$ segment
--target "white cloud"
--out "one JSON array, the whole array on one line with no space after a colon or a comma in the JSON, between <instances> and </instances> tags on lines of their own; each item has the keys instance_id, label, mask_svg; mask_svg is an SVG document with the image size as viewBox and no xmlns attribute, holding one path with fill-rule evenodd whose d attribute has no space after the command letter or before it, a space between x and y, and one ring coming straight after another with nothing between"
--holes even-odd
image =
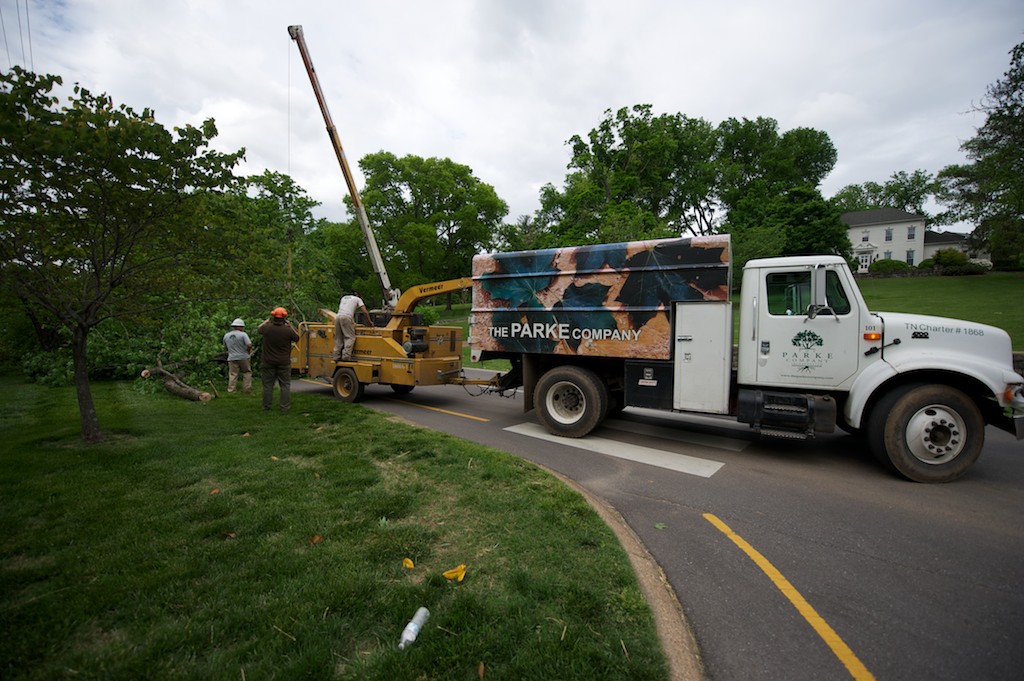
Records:
<instances>
[{"instance_id":1,"label":"white cloud","mask_svg":"<svg viewBox=\"0 0 1024 681\"><path fill-rule=\"evenodd\" d=\"M1007 68L1009 48L1024 39L1024 8L1018 0L957 0L841 3L834 0L722 0L716 3L592 0L437 0L427 3L394 0L298 2L191 0L140 3L135 0L29 0L32 66L39 72L55 73L139 110L150 107L167 126L217 119L219 150L248 149L243 172L288 172L322 205L321 214L340 219L345 188L298 54L285 28L301 24L350 164L355 168L360 157L375 151L445 157L466 165L510 204L510 220L537 210L539 187L563 182L569 155L565 141L598 125L605 110L649 102L657 113L681 113L716 123L730 117L773 117L783 130L806 125L829 133L840 158L823 188L827 196L847 184L886 179L897 170L935 171L964 159L958 148L981 121L964 113ZM10 63L26 63L13 23L25 0L1 0Z\"/></svg>"}]
</instances>

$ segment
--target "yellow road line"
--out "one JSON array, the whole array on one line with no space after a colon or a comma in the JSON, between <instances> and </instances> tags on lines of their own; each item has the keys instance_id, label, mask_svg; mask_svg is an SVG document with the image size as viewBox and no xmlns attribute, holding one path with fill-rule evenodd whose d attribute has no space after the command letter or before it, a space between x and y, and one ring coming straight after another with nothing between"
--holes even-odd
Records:
<instances>
[{"instance_id":1,"label":"yellow road line","mask_svg":"<svg viewBox=\"0 0 1024 681\"><path fill-rule=\"evenodd\" d=\"M490 419L434 407L419 404L412 402L401 400L390 400L392 401L407 405L455 416L482 422L489 422Z\"/></svg>"},{"instance_id":2,"label":"yellow road line","mask_svg":"<svg viewBox=\"0 0 1024 681\"><path fill-rule=\"evenodd\" d=\"M704 513L704 517L731 540L753 560L772 581L775 585L790 601L824 641L857 681L874 681L874 677L860 661L853 652L837 634L779 571L761 554L712 513Z\"/></svg>"}]
</instances>

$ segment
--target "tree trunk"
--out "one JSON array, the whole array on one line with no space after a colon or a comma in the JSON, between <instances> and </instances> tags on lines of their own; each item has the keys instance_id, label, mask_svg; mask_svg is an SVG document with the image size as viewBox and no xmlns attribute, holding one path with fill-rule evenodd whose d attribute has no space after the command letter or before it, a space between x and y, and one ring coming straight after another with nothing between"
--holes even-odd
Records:
<instances>
[{"instance_id":1,"label":"tree trunk","mask_svg":"<svg viewBox=\"0 0 1024 681\"><path fill-rule=\"evenodd\" d=\"M104 436L101 430L90 387L87 354L87 339L89 328L78 324L73 330L72 339L72 348L74 371L74 380L80 416L81 435L83 440L89 443L97 443L104 440Z\"/></svg>"}]
</instances>

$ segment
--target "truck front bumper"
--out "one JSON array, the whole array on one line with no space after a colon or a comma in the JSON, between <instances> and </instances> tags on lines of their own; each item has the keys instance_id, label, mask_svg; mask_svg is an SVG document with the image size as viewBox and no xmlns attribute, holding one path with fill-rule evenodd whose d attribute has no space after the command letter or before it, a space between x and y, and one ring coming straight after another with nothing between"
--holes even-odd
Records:
<instances>
[{"instance_id":1,"label":"truck front bumper","mask_svg":"<svg viewBox=\"0 0 1024 681\"><path fill-rule=\"evenodd\" d=\"M1024 439L1024 412L1015 412L1011 415L1005 414L990 423L991 424L1015 436L1018 441Z\"/></svg>"}]
</instances>

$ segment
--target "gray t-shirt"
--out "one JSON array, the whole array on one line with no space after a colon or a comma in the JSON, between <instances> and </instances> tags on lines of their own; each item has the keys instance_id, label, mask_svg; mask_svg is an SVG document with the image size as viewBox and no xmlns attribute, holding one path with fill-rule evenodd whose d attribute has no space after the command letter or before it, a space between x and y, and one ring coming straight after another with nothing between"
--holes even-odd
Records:
<instances>
[{"instance_id":1,"label":"gray t-shirt","mask_svg":"<svg viewBox=\"0 0 1024 681\"><path fill-rule=\"evenodd\" d=\"M224 336L223 341L228 353L227 361L235 361L249 359L249 348L252 344L250 337L245 332L233 329Z\"/></svg>"}]
</instances>

